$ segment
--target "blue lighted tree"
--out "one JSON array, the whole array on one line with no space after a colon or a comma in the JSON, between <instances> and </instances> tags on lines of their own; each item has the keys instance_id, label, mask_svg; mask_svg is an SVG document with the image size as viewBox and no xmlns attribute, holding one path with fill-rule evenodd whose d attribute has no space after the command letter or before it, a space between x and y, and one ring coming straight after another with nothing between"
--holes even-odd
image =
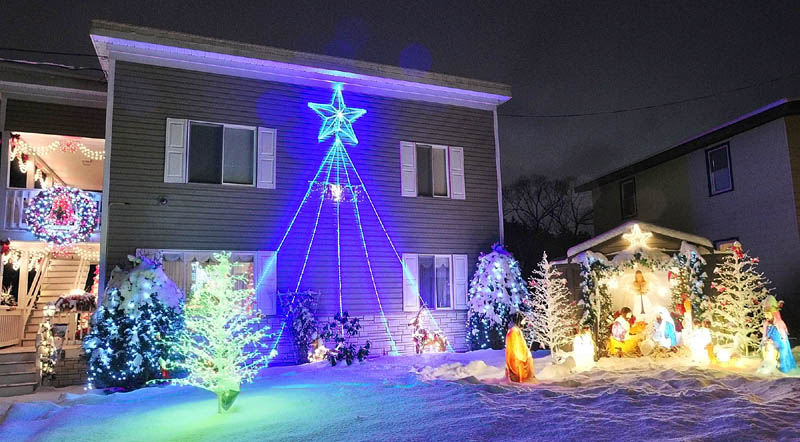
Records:
<instances>
[{"instance_id":1,"label":"blue lighted tree","mask_svg":"<svg viewBox=\"0 0 800 442\"><path fill-rule=\"evenodd\" d=\"M177 357L172 347L183 327L182 302L177 286L164 274L162 268L144 258L140 264L128 273L115 269L101 304L93 316L91 331L84 340L83 347L89 357L88 377L89 387L134 389L144 386L147 382L164 378L166 365Z\"/></svg>"}]
</instances>

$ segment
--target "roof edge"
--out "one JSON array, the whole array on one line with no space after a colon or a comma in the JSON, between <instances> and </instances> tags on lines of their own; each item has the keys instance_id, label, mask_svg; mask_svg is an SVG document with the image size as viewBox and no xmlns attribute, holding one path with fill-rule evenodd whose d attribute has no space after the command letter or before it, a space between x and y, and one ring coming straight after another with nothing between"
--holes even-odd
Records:
<instances>
[{"instance_id":1,"label":"roof edge","mask_svg":"<svg viewBox=\"0 0 800 442\"><path fill-rule=\"evenodd\" d=\"M209 53L219 54L286 65L317 69L317 74L336 71L364 76L437 87L468 92L475 96L486 95L483 99L496 101L495 106L512 98L510 85L443 74L434 73L330 56L307 53L253 44L213 38L184 33L131 25L101 20L92 20L90 33L102 66L107 70L108 62L103 59L104 51L102 40L114 39L160 46L166 48L176 48Z\"/></svg>"},{"instance_id":2,"label":"roof edge","mask_svg":"<svg viewBox=\"0 0 800 442\"><path fill-rule=\"evenodd\" d=\"M677 158L709 145L716 143L772 121L790 115L800 114L800 99L783 98L765 106L736 118L690 138L670 148L615 170L576 186L576 192L582 192L589 191L603 185L648 169Z\"/></svg>"}]
</instances>

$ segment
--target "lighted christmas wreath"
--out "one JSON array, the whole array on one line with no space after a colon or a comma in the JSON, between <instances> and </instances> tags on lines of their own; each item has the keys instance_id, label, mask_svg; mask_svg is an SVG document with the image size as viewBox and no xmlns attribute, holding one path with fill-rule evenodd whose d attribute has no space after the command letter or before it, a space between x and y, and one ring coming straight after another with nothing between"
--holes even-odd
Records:
<instances>
[{"instance_id":1,"label":"lighted christmas wreath","mask_svg":"<svg viewBox=\"0 0 800 442\"><path fill-rule=\"evenodd\" d=\"M94 230L97 224L97 203L91 196L79 189L70 187L55 186L40 192L30 200L26 210L26 220L31 232L39 239L59 245L68 244L84 241Z\"/></svg>"}]
</instances>

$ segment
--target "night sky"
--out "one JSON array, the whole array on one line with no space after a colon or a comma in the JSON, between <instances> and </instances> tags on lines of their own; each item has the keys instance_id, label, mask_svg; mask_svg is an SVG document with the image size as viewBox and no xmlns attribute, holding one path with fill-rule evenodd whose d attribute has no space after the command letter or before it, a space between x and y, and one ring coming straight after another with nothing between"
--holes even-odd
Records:
<instances>
[{"instance_id":1,"label":"night sky","mask_svg":"<svg viewBox=\"0 0 800 442\"><path fill-rule=\"evenodd\" d=\"M308 52L359 59L511 84L513 99L499 109L503 183L507 184L521 174L536 173L557 177L574 176L584 181L669 147L685 139L783 97L800 97L800 1L727 2L598 2L576 1L544 2L415 2L411 1L279 2L242 0L218 2L182 1L3 1L0 17L0 46L64 52L94 53L88 34L91 18L103 19ZM0 57L48 61L98 67L96 58L28 54L0 50ZM604 112L651 106L645 110L615 113ZM556 115L602 113L588 116L552 117ZM663 106L695 97L707 98Z\"/></svg>"}]
</instances>

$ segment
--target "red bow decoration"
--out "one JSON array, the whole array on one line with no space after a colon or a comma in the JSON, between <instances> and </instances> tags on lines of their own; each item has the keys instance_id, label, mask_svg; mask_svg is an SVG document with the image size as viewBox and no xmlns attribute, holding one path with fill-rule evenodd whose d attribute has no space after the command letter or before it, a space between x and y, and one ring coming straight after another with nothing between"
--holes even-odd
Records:
<instances>
[{"instance_id":1,"label":"red bow decoration","mask_svg":"<svg viewBox=\"0 0 800 442\"><path fill-rule=\"evenodd\" d=\"M4 256L9 254L10 250L10 239L8 239L0 241L0 253Z\"/></svg>"}]
</instances>

